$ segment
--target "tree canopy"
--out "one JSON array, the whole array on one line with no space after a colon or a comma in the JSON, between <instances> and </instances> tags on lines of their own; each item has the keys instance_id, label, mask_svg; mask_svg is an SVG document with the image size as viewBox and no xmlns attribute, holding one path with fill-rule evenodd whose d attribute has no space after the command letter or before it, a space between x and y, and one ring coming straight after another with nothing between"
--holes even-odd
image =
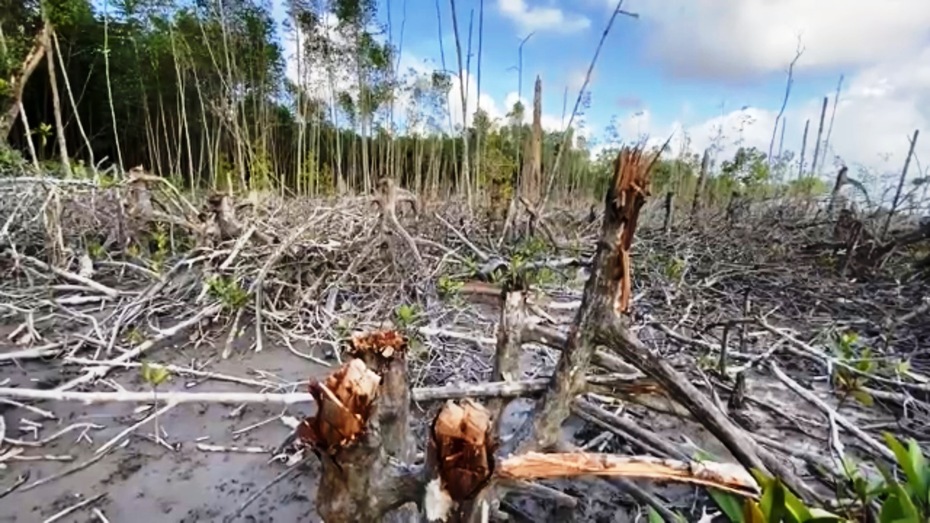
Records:
<instances>
[{"instance_id":1,"label":"tree canopy","mask_svg":"<svg viewBox=\"0 0 930 523\"><path fill-rule=\"evenodd\" d=\"M466 183L479 194L499 189L511 192L526 159L524 144L532 134L524 105L518 101L504 117L495 119L479 108L464 131L449 108L449 96L457 96L449 71L399 71L398 49L378 22L377 4L372 0L336 0L325 12L317 1L289 1L285 32L276 23L269 4L260 0L106 0L28 0L8 3L0 23L0 107L7 116L7 143L26 157L55 171L62 162L62 145L77 174L90 172L91 165L117 163L124 169L138 165L196 188L274 189L302 194L371 190L375 179L388 174L418 191L439 195L461 190ZM608 182L617 149L584 139L578 129L543 131L540 152L543 178L550 177L566 131L570 135L553 184L557 193L596 194ZM711 187L718 191L747 190L762 194L777 181L762 151L740 148L732 159L725 160ZM695 188L698 156L690 154L664 158L657 166L656 186L686 195ZM287 38L297 38L297 56L284 56ZM47 61L50 57L57 72L53 89ZM55 123L55 107L60 107L62 130Z\"/></svg>"}]
</instances>

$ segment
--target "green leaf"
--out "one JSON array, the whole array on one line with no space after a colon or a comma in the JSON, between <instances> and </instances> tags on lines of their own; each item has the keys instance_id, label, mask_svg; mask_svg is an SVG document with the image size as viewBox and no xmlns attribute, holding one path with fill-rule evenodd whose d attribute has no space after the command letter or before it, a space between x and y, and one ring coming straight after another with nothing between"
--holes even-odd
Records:
<instances>
[{"instance_id":1,"label":"green leaf","mask_svg":"<svg viewBox=\"0 0 930 523\"><path fill-rule=\"evenodd\" d=\"M904 374L910 371L910 360L903 360L896 364L895 371L898 374Z\"/></svg>"},{"instance_id":2,"label":"green leaf","mask_svg":"<svg viewBox=\"0 0 930 523\"><path fill-rule=\"evenodd\" d=\"M769 488L773 482L774 478L761 471L754 468L750 470L750 471L763 491Z\"/></svg>"},{"instance_id":3,"label":"green leaf","mask_svg":"<svg viewBox=\"0 0 930 523\"><path fill-rule=\"evenodd\" d=\"M827 523L839 521L846 521L843 517L820 508L810 508L809 516L805 523Z\"/></svg>"},{"instance_id":4,"label":"green leaf","mask_svg":"<svg viewBox=\"0 0 930 523\"><path fill-rule=\"evenodd\" d=\"M908 450L909 460L914 472L914 477L909 479L911 486L915 489L919 499L924 500L930 490L930 467L918 443L913 439L909 439L908 444Z\"/></svg>"},{"instance_id":5,"label":"green leaf","mask_svg":"<svg viewBox=\"0 0 930 523\"><path fill-rule=\"evenodd\" d=\"M743 513L743 521L746 523L766 523L765 517L759 505L753 499L746 499L744 504Z\"/></svg>"},{"instance_id":6,"label":"green leaf","mask_svg":"<svg viewBox=\"0 0 930 523\"><path fill-rule=\"evenodd\" d=\"M718 461L714 456L714 455L705 450L701 449L697 449L694 455L693 459L700 462L705 461Z\"/></svg>"},{"instance_id":7,"label":"green leaf","mask_svg":"<svg viewBox=\"0 0 930 523\"><path fill-rule=\"evenodd\" d=\"M731 523L745 523L745 519L742 505L740 497L714 488L708 488L708 492L711 497Z\"/></svg>"},{"instance_id":8,"label":"green leaf","mask_svg":"<svg viewBox=\"0 0 930 523\"><path fill-rule=\"evenodd\" d=\"M154 387L156 387L169 378L170 374L168 369L160 365L143 362L142 367L142 377L144 381Z\"/></svg>"},{"instance_id":9,"label":"green leaf","mask_svg":"<svg viewBox=\"0 0 930 523\"><path fill-rule=\"evenodd\" d=\"M895 482L891 486L891 494L882 507L879 518L882 523L917 523L921 522L919 512L908 494L899 483Z\"/></svg>"},{"instance_id":10,"label":"green leaf","mask_svg":"<svg viewBox=\"0 0 930 523\"><path fill-rule=\"evenodd\" d=\"M891 449L895 456L908 481L908 485L915 494L926 492L926 488L923 469L927 467L919 447L910 451L893 435L886 431L883 435L888 445ZM916 456L911 453L916 453Z\"/></svg>"},{"instance_id":11,"label":"green leaf","mask_svg":"<svg viewBox=\"0 0 930 523\"><path fill-rule=\"evenodd\" d=\"M784 493L784 502L787 513L790 514L792 521L800 523L808 521L811 517L810 509L796 496L788 489L782 485L782 489Z\"/></svg>"},{"instance_id":12,"label":"green leaf","mask_svg":"<svg viewBox=\"0 0 930 523\"><path fill-rule=\"evenodd\" d=\"M647 510L648 519L649 523L665 523L664 519L653 507L649 506Z\"/></svg>"},{"instance_id":13,"label":"green leaf","mask_svg":"<svg viewBox=\"0 0 930 523\"><path fill-rule=\"evenodd\" d=\"M860 403L866 407L870 407L874 406L874 400L872 396L867 392L863 390L854 390L849 394L854 398Z\"/></svg>"},{"instance_id":14,"label":"green leaf","mask_svg":"<svg viewBox=\"0 0 930 523\"><path fill-rule=\"evenodd\" d=\"M764 489L762 497L760 501L760 507L768 523L781 523L786 510L785 501L785 490L780 480L776 478L768 487Z\"/></svg>"},{"instance_id":15,"label":"green leaf","mask_svg":"<svg viewBox=\"0 0 930 523\"><path fill-rule=\"evenodd\" d=\"M145 382L150 383L152 382L152 368L148 362L144 361L142 364L141 371L142 377Z\"/></svg>"}]
</instances>

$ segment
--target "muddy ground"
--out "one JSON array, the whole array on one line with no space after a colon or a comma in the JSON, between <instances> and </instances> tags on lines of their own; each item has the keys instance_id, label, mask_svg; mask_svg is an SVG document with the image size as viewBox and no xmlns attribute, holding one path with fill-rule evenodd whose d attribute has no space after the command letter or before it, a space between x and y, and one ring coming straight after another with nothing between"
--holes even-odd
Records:
<instances>
[{"instance_id":1,"label":"muddy ground","mask_svg":"<svg viewBox=\"0 0 930 523\"><path fill-rule=\"evenodd\" d=\"M56 521L75 522L102 521L92 510L96 507L110 522L320 522L314 507L319 467L316 458L310 456L299 472L270 487L238 514L238 507L287 469L284 463L270 461L272 451L291 431L278 417L283 414L298 417L314 414L312 404L286 407L249 405L244 408L215 404L181 404L158 419L172 450L153 442L151 424L138 429L124 443L84 469L26 491L17 490L0 499L0 522L40 522L79 502L104 493L105 497ZM44 419L36 413L0 404L7 426L7 437L34 440L33 434L18 431L22 418L40 423L39 440L78 422L102 427L85 431L88 438L79 438L83 430L75 430L40 448L28 448L25 455L70 456L70 461L9 462L2 474L0 493L11 487L22 474L29 474L26 484L55 475L95 456L95 450L126 427L148 415L137 404L127 403L85 405L65 402L33 404L53 412L58 419ZM259 354L249 350L251 335L240 338L232 358L222 361L217 348L191 348L182 343L158 350L159 362L180 365L210 361L209 371L246 378L273 375L283 383L296 383L324 376L330 369L296 357L284 347L272 345ZM585 521L602 522L645 521L645 515L632 499L601 480L585 479L549 483L582 501L574 511L559 511L557 506L518 496L508 503L511 513L523 513L514 521ZM694 445L723 459L732 459L724 447L698 425L670 416L646 412L642 423L684 448ZM50 388L72 374L36 361L0 368L0 378L13 386ZM638 483L684 513L702 513L695 503L696 488ZM175 376L162 389L201 392L250 391L245 385ZM581 446L604 432L572 417L564 426L565 439ZM793 402L788 392L771 382L755 381L754 397L775 404ZM138 369L112 371L110 379L128 390L147 390ZM422 442L426 420L432 419L436 405L414 407L415 436ZM538 373L548 359L542 348L525 350L523 368ZM266 453L210 452L197 449L197 442L215 445L265 448ZM522 400L512 403L505 421L504 434L522 419L531 402ZM591 450L635 454L638 450L611 438ZM490 347L476 347L470 356L477 360L492 358ZM267 421L267 423L238 435L233 432ZM14 348L0 345L0 351Z\"/></svg>"},{"instance_id":2,"label":"muddy ground","mask_svg":"<svg viewBox=\"0 0 930 523\"><path fill-rule=\"evenodd\" d=\"M95 457L100 446L148 414L144 405L129 403L84 405L65 402L31 402L55 415L51 418L0 401L7 439L36 442L74 424L93 424L99 428L72 431L41 447L25 446L22 455L0 458L0 522L42 522L83 500L104 497L55 521L169 522L282 521L319 521L315 507L319 466L313 455L299 472L263 490L288 467L271 459L273 450L292 432L279 418L283 415L299 418L313 414L313 404L288 406L182 404L158 418L167 447L154 441L152 424L140 427L122 444L74 474L60 474ZM914 371L928 376L926 310L917 308L927 294L927 283L903 284L887 276L871 282L835 276L834 260L822 253L802 256L806 237L793 238L786 253L785 229L774 228L770 238L751 227L741 236L735 231L667 237L659 233L635 246L634 331L705 393L727 403L731 383L711 372L727 334L719 338L720 322L742 317L744 290L752 290L753 310L806 341L822 347L837 332L854 329L873 347L883 347L881 335L894 334L885 358L908 357ZM367 328L410 300L408 285L380 284L381 272L405 264L378 256L359 266L366 270L345 292L315 296L313 307L291 290L312 281L336 282L360 249L346 240L338 256L324 253L280 263L266 296L286 296L268 315L289 326L296 349L337 364L322 348L309 346L306 337L324 336L305 327L327 323L326 340L337 336L331 317L316 316L331 296L341 296L330 315L351 317L354 329ZM414 387L488 381L494 350L494 328L500 317L499 297L470 296L424 310L430 325L472 337L471 341L426 336L409 372ZM202 326L170 344L152 347L143 359L281 384L279 392L305 390L307 381L320 378L334 368L312 363L266 336L263 352L252 352L254 336L246 330L227 361L219 358L227 335ZM746 371L748 406L739 409L739 425L782 446L776 451L813 485L805 454L828 457L830 428L824 414L790 391L762 365ZM580 501L569 514L548 502L520 497L506 500L511 521L648 521L640 503L603 479L576 479L550 483ZM614 398L601 396L595 401L606 410L624 404L623 415L691 457L704 450L720 461L736 461L700 424L636 405L636 393L617 392ZM840 401L832 392L825 367L784 349L784 340L753 325L746 334L746 347L731 338L728 347L745 351L727 365L743 364L751 357L769 359L835 409ZM130 335L138 329L148 337L190 315L203 273L180 273L137 320L117 349L139 344ZM891 401L867 408L847 400L838 411L874 434L886 429L927 439L920 410ZM0 386L48 389L83 372L81 366L32 359L0 363ZM0 353L24 348L7 339L10 332L36 319L20 311L59 311L46 296L52 281L37 283L21 276L2 289L16 304L11 326L0 323ZM701 519L706 509L717 512L702 489L639 481L635 483L690 521L724 521L723 517ZM631 455L645 454L643 446L572 417L564 425L564 440L595 451ZM564 330L570 325L586 274L553 279L543 290L558 306L543 305L547 326ZM550 376L560 353L528 343L521 356L522 378ZM175 375L159 390L258 392L255 387ZM117 369L85 391L147 391L139 369ZM65 332L57 317L40 327L45 340L72 340L90 330L96 305L90 304L71 323L81 329ZM426 425L441 405L431 404L413 407L414 436L422 452ZM133 293L149 287L107 266L100 279ZM230 275L251 282L269 255L258 251ZM505 420L502 435L524 419L531 400L513 401ZM843 433L847 455L866 461L875 460L860 441ZM204 451L197 444L258 448L258 453ZM659 332L654 321L694 338L677 342ZM334 230L316 236L353 235L351 227L328 217ZM892 329L887 321L920 311ZM431 234L442 244L454 244L450 234ZM239 507L261 490L261 494L240 513ZM94 339L79 356L90 357ZM122 298L117 306L129 307L130 299ZM331 249L309 240L314 249ZM254 321L245 315L243 328ZM320 265L304 269L314 259Z\"/></svg>"},{"instance_id":3,"label":"muddy ground","mask_svg":"<svg viewBox=\"0 0 930 523\"><path fill-rule=\"evenodd\" d=\"M153 441L154 427L146 424L92 465L29 490L17 489L0 499L0 522L41 522L67 508L102 493L105 497L56 521L71 522L102 521L92 509L98 509L110 522L320 522L314 507L319 469L316 457L310 457L298 472L271 486L237 515L240 506L287 469L284 463L271 460L272 452L291 431L278 417L284 414L298 418L314 414L313 404L286 407L258 405L181 404L157 419L173 451ZM7 427L7 437L35 442L35 433L19 431L23 419L42 424L37 433L40 440L74 424L93 424L101 428L76 429L41 447L25 449L24 455L67 456L69 461L14 461L0 473L0 493L5 491L28 473L24 486L55 475L95 457L95 450L127 427L149 415L137 403L85 404L66 402L31 403L52 412L57 419L45 419L35 412L0 404ZM293 384L324 376L331 369L297 357L284 347L269 344L260 354L249 349L254 336L242 335L231 358L223 361L218 348L173 343L152 353L158 362L186 366L208 363L205 370L245 378L274 375L281 383ZM550 482L583 502L573 511L559 511L557 507L534 499L515 497L508 504L517 521L634 521L645 516L632 499L599 479ZM78 366L51 366L38 360L0 367L0 381L10 379L6 386L50 388L78 373ZM674 441L683 442L681 435L719 456L727 456L726 450L697 425L686 424L675 418L655 415L647 422ZM244 385L175 375L160 390L203 392L255 392ZM544 373L556 354L546 354L546 349L530 347L525 351L522 364L527 376ZM656 487L648 482L640 482L644 489L658 491L672 505L687 509L693 503L693 489L681 487ZM565 439L581 446L603 432L572 417L564 426ZM107 380L128 390L148 390L139 369L113 370ZM417 441L424 441L425 425L434 415L438 405L420 405L412 410ZM532 402L518 399L509 406L503 428L505 434L523 419ZM266 449L266 453L210 452L197 449L197 443ZM491 361L492 347L473 346L464 359ZM612 438L594 450L635 453L635 449L614 444ZM495 311L480 303L477 309L490 320ZM235 432L262 422L268 422L236 436ZM16 349L2 341L0 351ZM461 379L453 369L447 380ZM225 335L215 336L221 346ZM100 384L94 390L109 390Z\"/></svg>"},{"instance_id":4,"label":"muddy ground","mask_svg":"<svg viewBox=\"0 0 930 523\"><path fill-rule=\"evenodd\" d=\"M282 414L280 406L250 405L237 411L236 406L183 404L158 418L175 452L141 436L153 433L153 426L142 427L122 446L87 468L25 492L13 492L0 501L0 522L38 522L79 501L105 492L107 497L95 504L111 522L280 521L317 521L312 500L315 492L317 463L309 460L305 472L273 486L238 517L230 517L247 497L286 469L282 463L269 463L270 453L204 452L196 448L197 441L222 446L256 446L272 449L285 439L290 429L278 420L236 436L232 432ZM67 463L57 462L12 463L3 474L4 491L20 474L29 473L29 482L49 476L94 456L95 449L146 414L137 412L138 405L128 403L83 405L74 403L40 404L55 413L59 420L42 420L39 415L16 408L3 411L10 437L31 438L15 430L21 417L42 422L42 437L74 423L91 423L105 427L87 432L92 441L78 440L79 429L41 448L29 449L28 454L70 455L75 459ZM256 368L293 382L324 374L326 368L297 358L283 348L270 347L261 353L240 351L231 359L210 364L210 370L248 378ZM2 378L11 378L11 384L50 387L63 377L59 371L41 366L37 373L30 364L17 368L9 365L0 370ZM196 381L175 375L165 389L196 391L247 391L243 385L208 380L186 389ZM183 365L210 357L209 350L192 351L181 348L161 352L166 362ZM111 375L116 382L130 390L146 390L138 370L122 370ZM98 521L87 508L58 521ZM288 407L288 415L299 416L312 414L312 405Z\"/></svg>"}]
</instances>

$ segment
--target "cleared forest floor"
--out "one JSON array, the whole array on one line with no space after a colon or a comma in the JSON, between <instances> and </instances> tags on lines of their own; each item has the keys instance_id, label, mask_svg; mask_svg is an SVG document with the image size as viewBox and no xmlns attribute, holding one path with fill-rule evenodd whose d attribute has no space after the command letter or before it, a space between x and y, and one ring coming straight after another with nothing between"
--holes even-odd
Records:
<instances>
[{"instance_id":1,"label":"cleared forest floor","mask_svg":"<svg viewBox=\"0 0 930 523\"><path fill-rule=\"evenodd\" d=\"M0 188L0 346L0 387L52 391L148 392L154 387L142 377L141 361L171 366L168 379L157 387L158 407L144 401L93 403L0 398L0 521L41 521L90 499L60 521L318 521L314 504L319 467L315 456L299 457L285 442L295 421L313 413L313 403L282 404L194 402L171 405L172 392L305 393L309 381L322 378L339 364L344 342L354 333L392 326L409 335L416 441L426 442L426 428L444 398L461 397L454 386L488 382L501 306L496 273L534 265L528 309L533 324L564 333L579 305L600 219L589 220L588 209L552 209L530 238L527 217L519 212L502 242L499 223L490 229L482 211L469 212L464 204L424 205L417 214L401 210L397 230L369 199L289 200L262 197L238 208L232 235L217 213L214 233L194 231L195 206L178 197L155 194L155 227L139 225L123 189L29 183ZM881 433L930 442L930 276L913 264L927 255L926 241L892 251L876 266L868 256L848 256L845 240L815 204L782 203L753 209L729 222L722 212L701 211L690 228L688 216L678 216L665 232L658 204L647 207L633 246L633 331L712 400L758 443L785 460L818 494L837 496L818 469L834 470L840 456L855 458L869 472L869 463L887 459ZM725 447L645 375L596 387L580 399L563 430L566 441L592 451L689 459L704 451L719 461L734 462ZM516 521L631 521L645 516L641 502L603 479L545 481L578 501L573 509L528 496L511 496L500 507ZM701 488L635 482L691 522L720 511ZM521 381L550 376L560 352L529 343L521 356ZM523 420L533 391L510 405L502 432ZM591 377L613 375L594 364ZM801 397L813 393L823 407ZM148 421L114 441L126 428Z\"/></svg>"}]
</instances>

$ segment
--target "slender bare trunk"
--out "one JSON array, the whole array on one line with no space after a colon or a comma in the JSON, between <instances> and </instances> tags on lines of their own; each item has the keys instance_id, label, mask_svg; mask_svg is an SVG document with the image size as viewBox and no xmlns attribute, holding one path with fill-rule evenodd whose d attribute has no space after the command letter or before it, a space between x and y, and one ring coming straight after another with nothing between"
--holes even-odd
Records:
<instances>
[{"instance_id":1,"label":"slender bare trunk","mask_svg":"<svg viewBox=\"0 0 930 523\"><path fill-rule=\"evenodd\" d=\"M890 223L897 209L911 160L914 154L915 147L919 136L919 130L915 130L911 139L909 148L892 204L891 209L886 218L882 231L881 238L884 239L890 226Z\"/></svg>"},{"instance_id":2,"label":"slender bare trunk","mask_svg":"<svg viewBox=\"0 0 930 523\"><path fill-rule=\"evenodd\" d=\"M824 124L827 107L829 100L826 96L823 98L822 109L819 122L818 130L812 162L811 171L811 175L815 176L817 172L817 169L821 147L822 134L824 129Z\"/></svg>"},{"instance_id":3,"label":"slender bare trunk","mask_svg":"<svg viewBox=\"0 0 930 523\"><path fill-rule=\"evenodd\" d=\"M47 20L44 25L50 28L45 33L44 44L46 47L46 51L49 80L51 89L53 106L53 112L56 128L56 135L62 171L66 178L71 178L73 174L71 169L67 146L63 121L61 110L61 106L57 83L57 79L53 57L54 53L50 34L54 31Z\"/></svg>"},{"instance_id":4,"label":"slender bare trunk","mask_svg":"<svg viewBox=\"0 0 930 523\"><path fill-rule=\"evenodd\" d=\"M808 119L805 124L799 161L798 180L802 179L804 176L804 169L806 149L808 140L808 136L809 126L810 120Z\"/></svg>"}]
</instances>

